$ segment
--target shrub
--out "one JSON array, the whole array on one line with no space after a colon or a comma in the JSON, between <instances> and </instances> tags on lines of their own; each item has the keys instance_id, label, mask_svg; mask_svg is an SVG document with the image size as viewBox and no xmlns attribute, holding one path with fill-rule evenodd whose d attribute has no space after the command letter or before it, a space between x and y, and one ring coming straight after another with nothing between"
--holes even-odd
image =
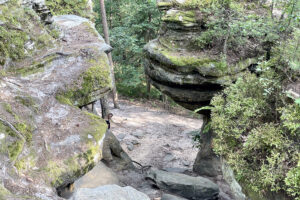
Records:
<instances>
[{"instance_id":1,"label":"shrub","mask_svg":"<svg viewBox=\"0 0 300 200\"><path fill-rule=\"evenodd\" d=\"M260 65L261 73L259 77L254 74L249 73L237 80L236 83L232 84L221 93L215 96L211 103L213 105L211 117L212 119L211 125L216 134L213 143L214 149L217 154L224 156L235 172L238 179L241 180L253 190L263 195L267 191L278 191L282 190L298 199L300 193L299 184L299 166L297 167L300 149L298 136L300 132L300 107L295 103L287 100L286 94L282 93L282 89L281 85L284 81L284 76L279 74L270 65L271 61Z\"/></svg>"}]
</instances>

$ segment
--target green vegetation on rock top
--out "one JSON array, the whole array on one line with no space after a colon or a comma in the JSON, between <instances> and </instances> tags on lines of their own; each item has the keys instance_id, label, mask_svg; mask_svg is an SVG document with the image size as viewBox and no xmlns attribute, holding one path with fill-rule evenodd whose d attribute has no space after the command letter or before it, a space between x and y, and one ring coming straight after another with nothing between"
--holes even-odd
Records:
<instances>
[{"instance_id":1,"label":"green vegetation on rock top","mask_svg":"<svg viewBox=\"0 0 300 200\"><path fill-rule=\"evenodd\" d=\"M195 24L196 22L196 15L194 10L190 11L170 10L167 14L163 16L162 20L166 22L172 22L179 23L185 26L191 26Z\"/></svg>"},{"instance_id":2,"label":"green vegetation on rock top","mask_svg":"<svg viewBox=\"0 0 300 200\"><path fill-rule=\"evenodd\" d=\"M59 15L72 14L77 15L88 18L93 18L93 12L92 14L88 4L88 0L47 0L45 1L48 8L50 8L51 12L55 15Z\"/></svg>"},{"instance_id":3,"label":"green vegetation on rock top","mask_svg":"<svg viewBox=\"0 0 300 200\"><path fill-rule=\"evenodd\" d=\"M66 91L60 91L56 97L59 102L66 104L80 106L86 105L98 99L108 91L111 86L111 82L110 80L108 60L105 53L97 58L97 60L90 60L89 63L90 67L80 75L79 79L74 82Z\"/></svg>"},{"instance_id":4,"label":"green vegetation on rock top","mask_svg":"<svg viewBox=\"0 0 300 200\"><path fill-rule=\"evenodd\" d=\"M46 26L42 23L37 13L30 8L25 8L21 6L19 2L11 1L5 4L0 5L1 14L0 15L0 21L2 24L0 27L0 65L7 65L11 61L20 61L23 59L34 55L34 53L46 47L50 47L54 45L55 39L47 32L50 32ZM14 72L13 66L9 65L6 70ZM25 68L27 66L22 66Z\"/></svg>"}]
</instances>

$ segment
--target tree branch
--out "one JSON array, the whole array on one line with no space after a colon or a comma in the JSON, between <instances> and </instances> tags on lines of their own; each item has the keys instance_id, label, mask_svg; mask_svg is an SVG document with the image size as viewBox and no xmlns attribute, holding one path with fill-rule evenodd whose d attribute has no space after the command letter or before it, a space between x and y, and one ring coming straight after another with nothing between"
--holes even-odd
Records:
<instances>
[{"instance_id":1,"label":"tree branch","mask_svg":"<svg viewBox=\"0 0 300 200\"><path fill-rule=\"evenodd\" d=\"M9 122L1 118L0 117L0 122L1 122L5 125L7 126L16 133L16 134L21 140L25 142L26 141L23 135Z\"/></svg>"}]
</instances>

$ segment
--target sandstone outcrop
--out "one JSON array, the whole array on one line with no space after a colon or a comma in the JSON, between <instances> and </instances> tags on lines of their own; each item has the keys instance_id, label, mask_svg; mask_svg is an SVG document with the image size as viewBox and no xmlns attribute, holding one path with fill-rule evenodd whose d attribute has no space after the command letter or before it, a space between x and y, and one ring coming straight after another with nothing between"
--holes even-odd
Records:
<instances>
[{"instance_id":1,"label":"sandstone outcrop","mask_svg":"<svg viewBox=\"0 0 300 200\"><path fill-rule=\"evenodd\" d=\"M164 13L162 19L161 29L158 38L148 43L144 49L146 54L145 65L145 73L150 79L152 84L162 92L169 96L176 102L184 107L193 110L209 104L213 95L222 90L224 86L232 82L245 71L248 67L257 62L257 58L260 52L260 46L254 51L249 49L247 53L240 52L239 56L236 55L230 56L230 59L224 60L222 51L216 48L206 49L200 48L197 44L197 39L206 28L207 23L215 20L213 16L200 11L200 9L187 8L186 4L190 1L170 1L167 0L158 2L158 6Z\"/></svg>"},{"instance_id":2,"label":"sandstone outcrop","mask_svg":"<svg viewBox=\"0 0 300 200\"><path fill-rule=\"evenodd\" d=\"M0 122L0 199L61 199L57 195L55 188L70 183L91 169L102 157L102 144L107 128L105 121L95 115L82 111L77 107L88 104L98 99L110 91L110 81L108 60L105 52L110 51L111 47L106 44L103 39L96 31L93 24L87 19L78 16L70 15L58 16L53 18L53 24L45 25L52 20L41 16L32 9L36 1L0 1ZM42 7L38 7L40 12Z\"/></svg>"}]
</instances>

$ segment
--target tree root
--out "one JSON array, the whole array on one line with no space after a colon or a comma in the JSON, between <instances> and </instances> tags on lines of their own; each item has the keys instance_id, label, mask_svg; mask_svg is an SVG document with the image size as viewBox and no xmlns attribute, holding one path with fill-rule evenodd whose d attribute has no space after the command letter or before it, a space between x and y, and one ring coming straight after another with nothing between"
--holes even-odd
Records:
<instances>
[{"instance_id":1,"label":"tree root","mask_svg":"<svg viewBox=\"0 0 300 200\"><path fill-rule=\"evenodd\" d=\"M147 170L153 166L149 165L144 166L138 162L137 161L133 161L132 159L132 162L140 166L141 168L142 173L144 173L144 170Z\"/></svg>"}]
</instances>

